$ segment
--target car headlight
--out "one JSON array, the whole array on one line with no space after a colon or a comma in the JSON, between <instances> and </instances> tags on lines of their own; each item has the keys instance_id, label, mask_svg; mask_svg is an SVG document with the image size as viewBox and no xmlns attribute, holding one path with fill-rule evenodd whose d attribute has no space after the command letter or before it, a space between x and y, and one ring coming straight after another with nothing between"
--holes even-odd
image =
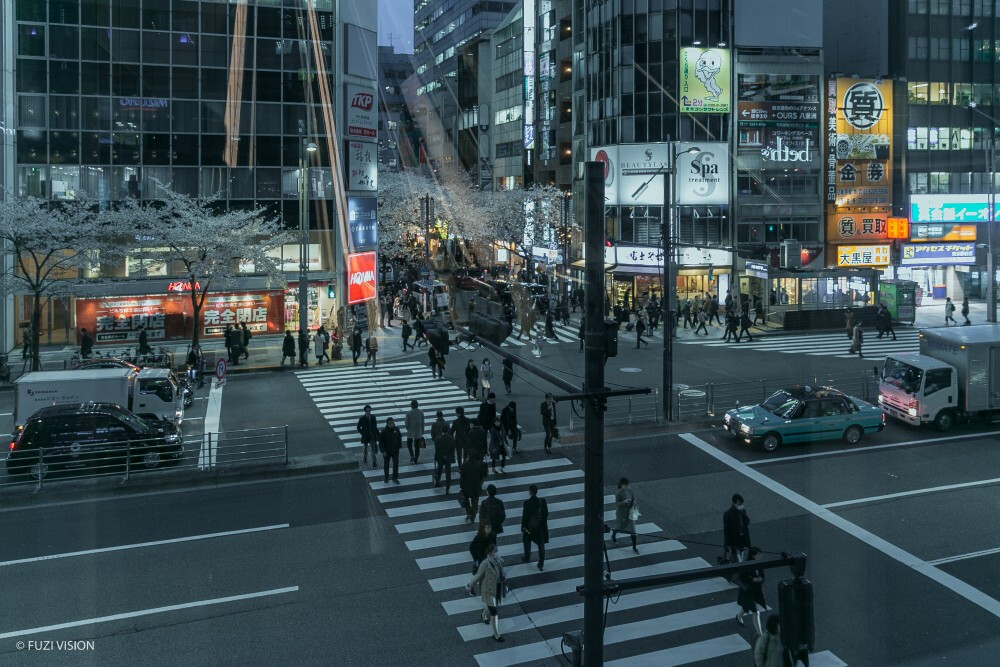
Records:
<instances>
[{"instance_id":1,"label":"car headlight","mask_svg":"<svg viewBox=\"0 0 1000 667\"><path fill-rule=\"evenodd\" d=\"M880 404L884 402L884 398L883 395L880 394L878 397L878 403L880 403Z\"/></svg>"},{"instance_id":2,"label":"car headlight","mask_svg":"<svg viewBox=\"0 0 1000 667\"><path fill-rule=\"evenodd\" d=\"M753 430L751 426L747 424L743 424L740 426L740 430L743 434L748 435L752 435Z\"/></svg>"},{"instance_id":3,"label":"car headlight","mask_svg":"<svg viewBox=\"0 0 1000 667\"><path fill-rule=\"evenodd\" d=\"M908 412L909 416L914 417L918 416L918 412L916 408L910 407L909 409L908 407Z\"/></svg>"}]
</instances>

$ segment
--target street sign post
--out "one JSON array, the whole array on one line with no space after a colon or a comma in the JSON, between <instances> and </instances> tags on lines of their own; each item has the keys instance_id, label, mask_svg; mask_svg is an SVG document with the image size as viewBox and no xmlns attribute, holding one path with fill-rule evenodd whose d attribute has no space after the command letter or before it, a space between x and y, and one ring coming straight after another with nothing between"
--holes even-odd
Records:
<instances>
[{"instance_id":1,"label":"street sign post","mask_svg":"<svg viewBox=\"0 0 1000 667\"><path fill-rule=\"evenodd\" d=\"M215 370L215 374L217 379L216 384L217 388L223 386L225 383L227 368L227 364L225 359L219 358L216 363Z\"/></svg>"}]
</instances>

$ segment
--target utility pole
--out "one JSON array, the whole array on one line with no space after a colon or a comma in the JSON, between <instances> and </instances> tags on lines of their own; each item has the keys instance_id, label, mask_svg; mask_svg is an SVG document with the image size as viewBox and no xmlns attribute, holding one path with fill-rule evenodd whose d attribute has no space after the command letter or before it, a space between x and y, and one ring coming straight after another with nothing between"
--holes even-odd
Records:
<instances>
[{"instance_id":1,"label":"utility pole","mask_svg":"<svg viewBox=\"0 0 1000 667\"><path fill-rule=\"evenodd\" d=\"M995 127L991 139L988 159L989 163L990 184L988 201L987 236L987 274L988 278L986 294L987 302L987 321L993 323L997 322L996 279L995 274L996 270L995 253L995 228L998 223L995 212L996 200L995 176L997 153L997 140Z\"/></svg>"},{"instance_id":2,"label":"utility pole","mask_svg":"<svg viewBox=\"0 0 1000 667\"><path fill-rule=\"evenodd\" d=\"M663 281L661 298L662 318L664 325L664 346L662 361L663 394L662 398L664 419L668 422L673 420L673 403L672 399L673 385L673 314L675 310L673 303L674 286L671 276L671 262L673 254L671 223L673 207L673 176L674 170L673 143L667 145L671 157L670 164L664 173L664 199L663 218L661 235L664 255L663 268Z\"/></svg>"}]
</instances>

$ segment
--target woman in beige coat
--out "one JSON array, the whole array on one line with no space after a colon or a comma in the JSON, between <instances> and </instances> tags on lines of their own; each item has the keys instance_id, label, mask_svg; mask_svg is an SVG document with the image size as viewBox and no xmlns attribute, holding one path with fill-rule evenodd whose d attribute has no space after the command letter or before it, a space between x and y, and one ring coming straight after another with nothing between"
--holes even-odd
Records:
<instances>
[{"instance_id":1,"label":"woman in beige coat","mask_svg":"<svg viewBox=\"0 0 1000 667\"><path fill-rule=\"evenodd\" d=\"M483 622L491 624L495 641L503 643L504 639L500 634L498 627L498 607L503 597L504 581L504 563L497 553L497 543L490 543L487 549L487 556L480 564L477 572L467 586L467 590L471 596L475 596L475 586L479 585L481 598L484 604L483 617Z\"/></svg>"}]
</instances>

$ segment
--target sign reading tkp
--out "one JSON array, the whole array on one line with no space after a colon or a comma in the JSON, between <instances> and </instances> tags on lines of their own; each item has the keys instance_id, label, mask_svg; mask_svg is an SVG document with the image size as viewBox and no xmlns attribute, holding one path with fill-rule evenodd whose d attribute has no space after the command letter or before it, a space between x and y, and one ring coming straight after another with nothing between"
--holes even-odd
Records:
<instances>
[{"instance_id":1,"label":"sign reading tkp","mask_svg":"<svg viewBox=\"0 0 1000 667\"><path fill-rule=\"evenodd\" d=\"M360 253L348 254L347 281L347 289L348 303L353 304L375 299L377 292L376 265L376 252L364 252Z\"/></svg>"},{"instance_id":2,"label":"sign reading tkp","mask_svg":"<svg viewBox=\"0 0 1000 667\"><path fill-rule=\"evenodd\" d=\"M346 97L347 103L347 132L348 136L367 137L377 137L377 111L374 91L372 87L348 84Z\"/></svg>"}]
</instances>

